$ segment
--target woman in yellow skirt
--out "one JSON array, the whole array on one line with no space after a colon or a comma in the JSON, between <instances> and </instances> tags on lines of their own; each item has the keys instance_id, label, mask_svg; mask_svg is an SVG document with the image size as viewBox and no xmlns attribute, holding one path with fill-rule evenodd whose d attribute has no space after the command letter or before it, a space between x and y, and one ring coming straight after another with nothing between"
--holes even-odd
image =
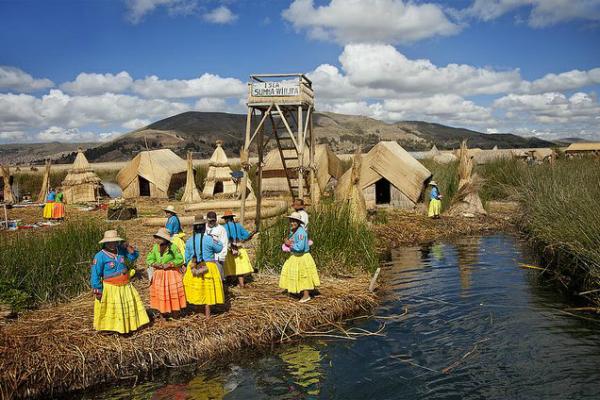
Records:
<instances>
[{"instance_id":1,"label":"woman in yellow skirt","mask_svg":"<svg viewBox=\"0 0 600 400\"><path fill-rule=\"evenodd\" d=\"M429 204L428 215L430 218L439 219L441 212L441 200L442 196L439 190L436 182L433 180L428 183L432 187L430 195L430 200Z\"/></svg>"},{"instance_id":2,"label":"woman in yellow skirt","mask_svg":"<svg viewBox=\"0 0 600 400\"><path fill-rule=\"evenodd\" d=\"M150 307L158 311L162 314L166 314L179 311L186 307L186 298L183 285L181 269L184 263L184 257L177 246L173 243L168 231L164 228L160 228L154 236L157 242L147 256L146 260L146 264L154 270L151 282L150 291Z\"/></svg>"},{"instance_id":3,"label":"woman in yellow skirt","mask_svg":"<svg viewBox=\"0 0 600 400\"><path fill-rule=\"evenodd\" d=\"M46 201L43 210L43 218L49 220L53 218L54 203L56 198L56 193L51 187L46 197Z\"/></svg>"},{"instance_id":4,"label":"woman in yellow skirt","mask_svg":"<svg viewBox=\"0 0 600 400\"><path fill-rule=\"evenodd\" d=\"M249 233L240 223L234 221L235 215L232 211L226 211L223 216L225 222L224 227L227 233L228 241L228 252L225 261L224 270L226 277L237 277L239 287L242 288L245 286L245 277L253 273L254 271L247 252L243 247L242 243L252 238L253 234Z\"/></svg>"},{"instance_id":5,"label":"woman in yellow skirt","mask_svg":"<svg viewBox=\"0 0 600 400\"><path fill-rule=\"evenodd\" d=\"M105 231L104 238L99 242L103 248L95 255L91 271L91 287L96 298L94 305L94 329L101 331L112 331L124 334L134 331L148 323L149 319L141 299L137 291L129 281L130 273L125 260L134 261L138 258L139 254L132 246L123 242L115 230Z\"/></svg>"},{"instance_id":6,"label":"woman in yellow skirt","mask_svg":"<svg viewBox=\"0 0 600 400\"><path fill-rule=\"evenodd\" d=\"M224 303L224 293L222 279L215 261L215 257L223 248L222 244L206 233L206 219L201 215L195 217L193 225L194 233L186 242L185 259L187 266L183 280L185 292L188 303L196 305L205 305L205 316L210 319L211 311L210 306Z\"/></svg>"},{"instance_id":7,"label":"woman in yellow skirt","mask_svg":"<svg viewBox=\"0 0 600 400\"><path fill-rule=\"evenodd\" d=\"M307 232L303 226L302 215L297 212L293 212L288 218L290 222L290 235L282 247L283 252L290 252L291 255L283 266L280 277L279 286L289 293L298 294L303 293L300 302L304 303L311 300L310 291L314 290L320 285L320 281L315 262L310 253L310 246Z\"/></svg>"}]
</instances>

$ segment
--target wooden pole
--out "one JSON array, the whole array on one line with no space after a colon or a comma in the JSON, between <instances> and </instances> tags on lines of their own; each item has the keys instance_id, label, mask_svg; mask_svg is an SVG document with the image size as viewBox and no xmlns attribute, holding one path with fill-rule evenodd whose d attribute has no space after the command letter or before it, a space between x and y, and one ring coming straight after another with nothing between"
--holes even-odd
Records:
<instances>
[{"instance_id":1,"label":"wooden pole","mask_svg":"<svg viewBox=\"0 0 600 400\"><path fill-rule=\"evenodd\" d=\"M370 282L369 289L370 292L374 292L375 286L380 273L381 269L382 268L378 267L375 272Z\"/></svg>"},{"instance_id":2,"label":"wooden pole","mask_svg":"<svg viewBox=\"0 0 600 400\"><path fill-rule=\"evenodd\" d=\"M263 155L264 149L263 144L264 130L262 126L261 126L257 134L257 140L258 162L256 178L257 179L256 198L256 207L255 230L260 232L261 220L262 194L262 171ZM272 105L263 116L262 121L264 121L268 112L269 114L272 107Z\"/></svg>"},{"instance_id":3,"label":"wooden pole","mask_svg":"<svg viewBox=\"0 0 600 400\"><path fill-rule=\"evenodd\" d=\"M320 187L315 184L315 158L316 146L314 134L312 127L312 120L313 116L311 107L309 108L307 120L307 126L305 130L308 130L310 145L309 152L310 178L309 177L311 205L315 205L318 203L320 196Z\"/></svg>"},{"instance_id":4,"label":"wooden pole","mask_svg":"<svg viewBox=\"0 0 600 400\"><path fill-rule=\"evenodd\" d=\"M303 113L302 106L298 106L298 110L297 129L299 149L298 156L299 160L298 161L298 198L304 200L304 156L305 140L303 130Z\"/></svg>"},{"instance_id":5,"label":"wooden pole","mask_svg":"<svg viewBox=\"0 0 600 400\"><path fill-rule=\"evenodd\" d=\"M243 148L240 154L240 160L241 162L243 175L241 183L241 203L240 218L240 222L243 226L244 223L247 192L248 175L247 166L247 160L244 159L248 156L247 152L250 145L250 133L252 125L252 116L254 112L252 108L248 107L247 114L247 119L245 137L245 143Z\"/></svg>"}]
</instances>

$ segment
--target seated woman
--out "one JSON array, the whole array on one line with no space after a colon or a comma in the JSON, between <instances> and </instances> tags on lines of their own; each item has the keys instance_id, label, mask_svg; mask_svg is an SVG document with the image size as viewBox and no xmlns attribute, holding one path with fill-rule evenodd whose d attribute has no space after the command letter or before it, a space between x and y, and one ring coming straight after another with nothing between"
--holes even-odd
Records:
<instances>
[{"instance_id":1,"label":"seated woman","mask_svg":"<svg viewBox=\"0 0 600 400\"><path fill-rule=\"evenodd\" d=\"M123 241L115 230L105 231L104 238L98 243L102 244L102 250L95 255L91 271L91 286L96 299L94 303L94 329L101 331L113 331L123 334L131 332L148 323L149 319L141 299L136 289L129 283L130 273L124 259L135 261L140 254L128 243L122 244Z\"/></svg>"},{"instance_id":2,"label":"seated woman","mask_svg":"<svg viewBox=\"0 0 600 400\"><path fill-rule=\"evenodd\" d=\"M232 211L226 211L222 217L225 221L224 227L227 233L228 241L228 252L225 261L224 270L226 277L237 277L239 287L243 288L245 284L245 277L251 274L254 270L251 264L246 250L242 247L244 242L250 239L252 236L240 223L234 221L235 215Z\"/></svg>"},{"instance_id":3,"label":"seated woman","mask_svg":"<svg viewBox=\"0 0 600 400\"><path fill-rule=\"evenodd\" d=\"M187 266L183 280L186 295L189 303L197 305L204 305L206 318L210 318L211 312L210 305L224 304L224 294L222 280L217 266L214 259L223 247L221 243L206 233L206 219L200 215L195 217L193 225L194 233L186 242L185 259Z\"/></svg>"},{"instance_id":4,"label":"seated woman","mask_svg":"<svg viewBox=\"0 0 600 400\"><path fill-rule=\"evenodd\" d=\"M302 297L299 301L303 303L311 300L310 292L320 285L320 281L314 260L310 253L310 248L308 236L302 222L302 215L297 212L293 212L288 218L290 222L290 234L281 249L292 254L284 264L281 272L279 284L280 288L285 289L289 293L297 294L302 293Z\"/></svg>"},{"instance_id":5,"label":"seated woman","mask_svg":"<svg viewBox=\"0 0 600 400\"><path fill-rule=\"evenodd\" d=\"M179 311L187 306L181 271L184 262L184 258L179 249L176 245L172 243L170 235L165 228L160 228L154 236L156 242L146 258L146 264L154 270L151 282L150 291L150 308L157 310L162 314L166 314Z\"/></svg>"}]
</instances>

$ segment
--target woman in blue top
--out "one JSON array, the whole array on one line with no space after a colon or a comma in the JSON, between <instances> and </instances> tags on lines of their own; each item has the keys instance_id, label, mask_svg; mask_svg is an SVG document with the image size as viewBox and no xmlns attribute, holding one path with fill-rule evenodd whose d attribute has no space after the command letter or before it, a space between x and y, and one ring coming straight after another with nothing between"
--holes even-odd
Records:
<instances>
[{"instance_id":1,"label":"woman in blue top","mask_svg":"<svg viewBox=\"0 0 600 400\"><path fill-rule=\"evenodd\" d=\"M164 210L167 216L167 221L165 227L169 234L171 238L171 242L176 245L182 255L184 254L185 250L185 234L182 229L180 220L175 209L172 205L168 205ZM147 270L149 271L149 279L151 279L151 270Z\"/></svg>"},{"instance_id":2,"label":"woman in blue top","mask_svg":"<svg viewBox=\"0 0 600 400\"><path fill-rule=\"evenodd\" d=\"M105 231L104 238L98 243L102 244L102 250L95 255L91 269L91 286L96 299L94 305L94 329L101 331L115 331L123 334L131 332L148 323L149 319L141 299L136 289L130 283L130 273L125 260L134 261L138 258L139 254L133 247L127 244L122 245L123 241L115 230Z\"/></svg>"},{"instance_id":3,"label":"woman in blue top","mask_svg":"<svg viewBox=\"0 0 600 400\"><path fill-rule=\"evenodd\" d=\"M223 216L225 222L224 227L227 233L229 247L224 266L224 272L227 277L238 277L238 286L242 289L245 285L245 277L251 274L254 270L251 264L246 250L242 247L242 243L250 239L253 235L246 230L239 222L234 222L235 214L231 211L226 211Z\"/></svg>"},{"instance_id":4,"label":"woman in blue top","mask_svg":"<svg viewBox=\"0 0 600 400\"><path fill-rule=\"evenodd\" d=\"M308 235L303 225L302 216L299 212L294 212L288 218L290 222L290 232L288 237L284 243L283 250L291 253L291 255L283 265L280 277L279 286L289 293L297 294L302 293L302 297L299 301L303 303L311 300L310 292L320 285L320 281L315 262L310 253L310 248Z\"/></svg>"},{"instance_id":5,"label":"woman in blue top","mask_svg":"<svg viewBox=\"0 0 600 400\"><path fill-rule=\"evenodd\" d=\"M201 215L195 217L193 225L194 233L187 241L185 251L185 261L187 265L183 280L186 297L188 303L198 305L205 305L205 314L208 319L211 315L210 306L224 303L224 294L222 280L217 266L215 262L215 257L223 248L222 244L206 233L206 219Z\"/></svg>"},{"instance_id":6,"label":"woman in blue top","mask_svg":"<svg viewBox=\"0 0 600 400\"><path fill-rule=\"evenodd\" d=\"M436 219L440 218L441 210L441 200L442 196L439 190L436 182L433 180L429 182L429 186L432 186L428 211L428 216Z\"/></svg>"},{"instance_id":7,"label":"woman in blue top","mask_svg":"<svg viewBox=\"0 0 600 400\"><path fill-rule=\"evenodd\" d=\"M46 197L46 201L43 210L43 218L46 219L52 219L53 215L54 203L56 199L56 193L53 188L49 188L49 191Z\"/></svg>"}]
</instances>

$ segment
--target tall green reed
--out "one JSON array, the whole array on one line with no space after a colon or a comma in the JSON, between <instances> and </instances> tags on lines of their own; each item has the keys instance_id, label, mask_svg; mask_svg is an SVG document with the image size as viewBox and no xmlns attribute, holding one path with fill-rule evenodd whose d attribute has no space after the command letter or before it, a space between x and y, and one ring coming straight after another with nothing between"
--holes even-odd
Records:
<instances>
[{"instance_id":1,"label":"tall green reed","mask_svg":"<svg viewBox=\"0 0 600 400\"><path fill-rule=\"evenodd\" d=\"M104 224L94 221L66 222L64 225L38 231L26 231L0 235L0 302L9 304L16 311L44 303L65 300L76 295L89 288L89 276L92 257L100 248L98 242L107 228Z\"/></svg>"},{"instance_id":2,"label":"tall green reed","mask_svg":"<svg viewBox=\"0 0 600 400\"><path fill-rule=\"evenodd\" d=\"M352 275L362 271L374 271L379 263L379 257L376 250L376 238L366 225L354 223L350 217L349 207L335 203L320 205L310 210L309 237L314 243L310 251L320 272L334 276L341 276ZM257 264L259 269L268 269L280 271L283 264L290 254L281 251L282 242L289 236L289 226L287 218L281 216L275 224L261 233L257 250Z\"/></svg>"}]
</instances>

